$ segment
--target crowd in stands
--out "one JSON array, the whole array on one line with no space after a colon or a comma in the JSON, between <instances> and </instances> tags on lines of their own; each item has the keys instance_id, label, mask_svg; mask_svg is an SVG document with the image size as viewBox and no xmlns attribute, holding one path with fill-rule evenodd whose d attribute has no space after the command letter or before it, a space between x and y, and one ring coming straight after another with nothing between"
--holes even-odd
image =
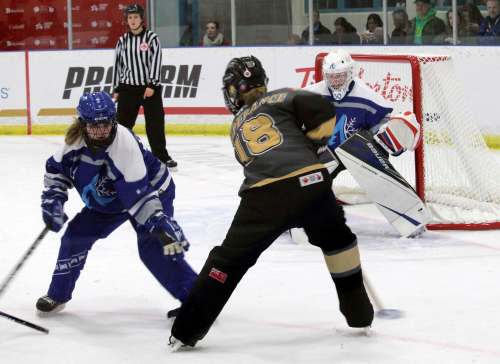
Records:
<instances>
[{"instance_id":1,"label":"crowd in stands","mask_svg":"<svg viewBox=\"0 0 500 364\"><path fill-rule=\"evenodd\" d=\"M446 14L445 21L439 18L431 0L415 0L416 16L410 20L404 8L398 8L392 11L393 29L389 31L388 43L398 45L418 45L453 44L453 14L451 9ZM487 17L483 16L477 5L469 2L458 8L456 21L457 27L457 44L476 44L487 45L500 44L500 0L483 0L487 10ZM314 44L383 44L383 21L379 14L373 13L368 15L364 32L360 32L344 17L338 17L334 22L334 29L333 34L328 27L321 23L319 11L315 11L313 15ZM309 26L302 33L301 37L292 33L288 40L288 44L309 44Z\"/></svg>"},{"instance_id":2,"label":"crowd in stands","mask_svg":"<svg viewBox=\"0 0 500 364\"><path fill-rule=\"evenodd\" d=\"M415 8L416 16L410 20L405 8L396 8L391 12L393 28L388 30L388 43L395 45L420 45L453 44L453 13L451 9L447 11L444 20L437 16L437 12L433 4L435 0L415 0ZM457 27L457 44L478 44L482 45L495 44L500 45L500 0L483 0L488 14L484 17L475 3L466 3L458 8L456 21ZM360 31L343 16L337 17L333 23L333 32L320 21L320 14L316 9L313 13L313 43L317 45L338 44L349 45L364 44L371 45L384 44L383 23L381 16L376 13L372 13L367 16L365 29ZM206 23L206 30L198 44L193 39L192 25L188 25L181 37L180 46L225 46L230 44L224 36L217 21L213 20ZM293 33L289 34L287 44L294 45L309 44L310 30L307 26L300 35Z\"/></svg>"}]
</instances>

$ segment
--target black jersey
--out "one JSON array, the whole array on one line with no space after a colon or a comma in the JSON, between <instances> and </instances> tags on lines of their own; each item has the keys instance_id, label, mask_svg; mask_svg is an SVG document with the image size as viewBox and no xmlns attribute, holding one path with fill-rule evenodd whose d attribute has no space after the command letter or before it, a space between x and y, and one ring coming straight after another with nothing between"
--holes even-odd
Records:
<instances>
[{"instance_id":1,"label":"black jersey","mask_svg":"<svg viewBox=\"0 0 500 364\"><path fill-rule=\"evenodd\" d=\"M243 165L245 178L241 187L240 192L250 188L262 186L280 180L293 177L307 172L324 168L324 165L319 162L317 152L318 148L326 144L334 129L335 121L335 107L320 96L303 90L280 89L266 94L248 107L244 107L234 118L231 129L231 138L238 162Z\"/></svg>"}]
</instances>

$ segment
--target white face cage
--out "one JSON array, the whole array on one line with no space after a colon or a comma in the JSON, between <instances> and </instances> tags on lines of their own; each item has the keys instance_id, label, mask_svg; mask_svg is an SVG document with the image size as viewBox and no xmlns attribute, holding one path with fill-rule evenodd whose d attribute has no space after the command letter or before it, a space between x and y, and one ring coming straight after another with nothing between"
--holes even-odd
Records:
<instances>
[{"instance_id":1,"label":"white face cage","mask_svg":"<svg viewBox=\"0 0 500 364\"><path fill-rule=\"evenodd\" d=\"M324 58L322 70L323 72L323 77L335 100L339 101L343 99L349 90L350 85L354 77L354 62L349 54L342 50L337 50L332 52L331 52Z\"/></svg>"},{"instance_id":2,"label":"white face cage","mask_svg":"<svg viewBox=\"0 0 500 364\"><path fill-rule=\"evenodd\" d=\"M110 136L112 129L112 123L106 122L102 122L104 123L90 124L91 123L86 124L85 128L89 139L97 141L101 141L106 139Z\"/></svg>"}]
</instances>

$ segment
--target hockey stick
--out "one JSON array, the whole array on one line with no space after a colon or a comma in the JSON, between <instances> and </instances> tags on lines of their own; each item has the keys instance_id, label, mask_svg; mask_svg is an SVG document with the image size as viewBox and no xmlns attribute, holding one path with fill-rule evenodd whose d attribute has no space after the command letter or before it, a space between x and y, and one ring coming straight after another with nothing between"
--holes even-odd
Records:
<instances>
[{"instance_id":1,"label":"hockey stick","mask_svg":"<svg viewBox=\"0 0 500 364\"><path fill-rule=\"evenodd\" d=\"M45 328L40 326L24 320L8 314L4 312L0 311L0 316L13 321L17 323L28 327L41 332L48 334L49 330Z\"/></svg>"},{"instance_id":2,"label":"hockey stick","mask_svg":"<svg viewBox=\"0 0 500 364\"><path fill-rule=\"evenodd\" d=\"M8 285L26 262L29 257L45 236L49 231L48 227L44 227L42 231L24 254L22 258L18 262L2 283L0 287L0 296L4 293ZM8 314L4 312L0 311L0 316L13 321L17 323L47 334L49 333L49 330L40 326Z\"/></svg>"},{"instance_id":3,"label":"hockey stick","mask_svg":"<svg viewBox=\"0 0 500 364\"><path fill-rule=\"evenodd\" d=\"M33 252L49 231L48 227L44 227L41 233L40 233L32 244L24 254L22 258L18 262L2 283L0 287L0 298L8 286L8 285L12 280L25 263L29 257Z\"/></svg>"},{"instance_id":4,"label":"hockey stick","mask_svg":"<svg viewBox=\"0 0 500 364\"><path fill-rule=\"evenodd\" d=\"M365 272L363 272L363 278L364 284L368 294L373 302L376 310L376 317L383 319L398 319L404 317L404 312L400 310L396 309L391 309L385 308L380 299L373 288Z\"/></svg>"}]
</instances>

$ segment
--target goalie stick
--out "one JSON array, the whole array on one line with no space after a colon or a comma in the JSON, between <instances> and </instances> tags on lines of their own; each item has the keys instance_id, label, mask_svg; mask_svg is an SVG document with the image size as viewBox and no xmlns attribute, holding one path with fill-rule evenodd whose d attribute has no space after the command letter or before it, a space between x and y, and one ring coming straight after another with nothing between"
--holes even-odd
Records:
<instances>
[{"instance_id":1,"label":"goalie stick","mask_svg":"<svg viewBox=\"0 0 500 364\"><path fill-rule=\"evenodd\" d=\"M44 227L44 228L18 262L1 284L0 289L0 298L5 291L8 285L17 274L26 262L27 260L49 231L48 227ZM0 316L20 324L44 333L49 333L49 330L40 326L0 311Z\"/></svg>"}]
</instances>

